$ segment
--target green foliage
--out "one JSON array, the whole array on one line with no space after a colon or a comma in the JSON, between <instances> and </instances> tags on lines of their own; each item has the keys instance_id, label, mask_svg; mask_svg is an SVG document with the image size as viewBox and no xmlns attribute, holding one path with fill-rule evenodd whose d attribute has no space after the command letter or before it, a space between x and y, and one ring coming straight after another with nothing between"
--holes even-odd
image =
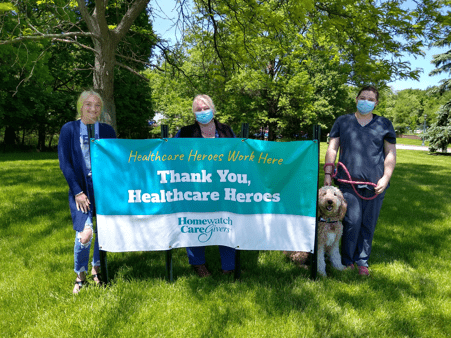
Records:
<instances>
[{"instance_id":1,"label":"green foliage","mask_svg":"<svg viewBox=\"0 0 451 338\"><path fill-rule=\"evenodd\" d=\"M53 54L53 60L63 63L58 65L59 69L55 68L51 70L53 79L42 82L44 92L63 91L58 85L62 82L66 88L71 88L66 92L78 92L88 87L96 89L103 96L109 122L116 126L113 79L114 67L119 66L137 74L144 70L157 40L153 32L148 11L144 8L149 0L121 0L107 6L105 12L102 7L109 2L50 0L35 1L28 0L24 1L10 1L16 6L15 11L0 12L0 45L15 55L7 61L16 59L15 65L19 67L26 63L32 66L20 68L22 78L14 77L18 80L14 91L23 90L19 88L35 74L39 65L47 65L50 56L59 49L68 51L65 55L73 61L69 68L65 58ZM44 104L40 109L41 115L50 108ZM145 83L139 81L140 88L147 88ZM41 97L44 103L53 97ZM83 74L82 79L77 75L77 70ZM87 84L86 75L90 77L90 84ZM15 93L9 87L6 93ZM5 126L15 133L14 127ZM8 94L1 94L0 99ZM128 130L133 127L123 126ZM0 125L0 130L6 124ZM135 86L138 82L133 81Z\"/></svg>"},{"instance_id":2,"label":"green foliage","mask_svg":"<svg viewBox=\"0 0 451 338\"><path fill-rule=\"evenodd\" d=\"M390 92L386 99L385 112L386 116L392 120L394 127L398 134L405 133L406 129L414 130L416 129L419 119L422 116L424 109L422 102L425 95L423 91L419 90L409 90L411 89L397 92L396 94Z\"/></svg>"},{"instance_id":3,"label":"green foliage","mask_svg":"<svg viewBox=\"0 0 451 338\"><path fill-rule=\"evenodd\" d=\"M205 93L211 96L217 107L217 117L238 131L242 122L250 122L251 134L269 126L269 140L281 137L291 139L311 130L312 123L322 125L325 135L338 115L355 111L355 88L365 84L373 84L381 88L393 78L418 78L418 70L412 70L407 62L401 60L406 53L421 55L424 38L444 44L448 42L449 15L442 13L443 1L418 1L415 8L405 9L401 1L363 1L355 0L319 1L237 0L233 2L194 0L193 16L184 18L186 24L185 38L171 54L164 48L164 56L159 65L165 72L146 71L154 98L152 105L143 83L125 76L115 87L115 96L107 74L95 78L95 86L109 85L108 107L125 113L116 119L125 125L118 127L119 134L130 137L144 136L143 122L152 117L151 109L162 112L173 133L181 126L192 122L191 101L196 94ZM55 0L35 1L28 0L7 2L8 10L0 11L1 41L27 37L37 38L36 42L1 46L0 72L9 83L5 90L0 89L0 130L7 127L13 135L20 127L54 131L54 126L70 116L70 100L75 92L91 86L86 80L93 74L99 74L99 60L93 61L93 53L82 48L99 48L93 41L110 42L131 7L138 2L144 4L145 0L106 1L105 30L111 36L93 40L86 33L88 28L75 1ZM134 21L125 38L113 47L115 55L108 64L120 64L123 68L117 73L123 76L125 68L143 72L157 42L150 19L150 12L144 9ZM382 100L377 112L392 118L398 131L414 128L426 114L430 123L438 106L420 93L403 94L385 104ZM8 97L27 84L40 87L43 94L35 98L26 88L21 97L30 96L36 104L14 103ZM47 40L40 33L79 32L80 36L64 38L75 44L61 48L62 39ZM89 12L94 13L96 1L85 1ZM30 74L41 76L35 83L29 82ZM62 113L56 113L58 105L50 106L49 101L57 101ZM12 73L8 68L10 59L16 60ZM135 116L129 116L130 107L136 107ZM60 95L64 92L71 93L65 101ZM111 52L97 50L97 57ZM443 57L436 61L441 65L446 64ZM130 94L133 85L139 95ZM14 110L5 109L12 103Z\"/></svg>"},{"instance_id":4,"label":"green foliage","mask_svg":"<svg viewBox=\"0 0 451 338\"><path fill-rule=\"evenodd\" d=\"M190 110L192 97L198 93L206 93L212 97L217 109L219 119L231 125L238 131L242 122L250 123L251 134L269 125L269 139L275 139L276 135L288 135L292 137L304 130L310 130L310 124L319 123L325 127L333 121L335 115L344 113L351 103L345 84L349 69L341 64L336 56L337 50L331 50L312 44L310 39L295 33L297 29L293 22L303 18L311 3L305 2L290 9L285 6L269 1L257 6L267 8L260 12L249 3L235 6L218 3L213 11L224 11L223 20L216 22L217 35L198 26L193 28L185 40L183 61L176 68L164 63L167 75L153 75L161 80L151 82L155 97L158 98L171 88L171 96L179 96L169 100L171 105L183 102L184 109L169 109L167 104L163 104L159 110L164 112L172 128L192 122ZM198 5L199 16L208 21L208 10ZM243 31L243 22L249 22L247 30ZM240 8L238 18L231 15ZM173 75L180 69L184 75ZM181 86L177 85L174 81L181 81ZM161 103L165 99L157 99ZM280 20L285 16L286 21Z\"/></svg>"},{"instance_id":5,"label":"green foliage","mask_svg":"<svg viewBox=\"0 0 451 338\"><path fill-rule=\"evenodd\" d=\"M429 142L429 150L432 152L437 152L440 148L443 152L447 152L447 147L451 142L451 101L441 107L437 120L429 129L426 134Z\"/></svg>"},{"instance_id":6,"label":"green foliage","mask_svg":"<svg viewBox=\"0 0 451 338\"><path fill-rule=\"evenodd\" d=\"M171 75L169 72L163 73L156 71L148 71L144 72L149 79L150 88L152 91L152 104L155 112L161 113L165 118L161 123L169 126L169 134L173 135L182 127L189 124L194 123L194 116L192 112L192 102L195 95L193 89L181 75L180 73L175 73ZM155 130L158 137L161 131Z\"/></svg>"},{"instance_id":7,"label":"green foliage","mask_svg":"<svg viewBox=\"0 0 451 338\"><path fill-rule=\"evenodd\" d=\"M0 12L13 11L17 11L17 8L11 3L0 3Z\"/></svg>"},{"instance_id":8,"label":"green foliage","mask_svg":"<svg viewBox=\"0 0 451 338\"><path fill-rule=\"evenodd\" d=\"M131 139L142 138L148 138L148 121L154 117L154 114L151 97L151 91L145 83L138 77L125 70L120 69L115 72L115 97L116 107L118 114L117 118L118 126L118 137Z\"/></svg>"},{"instance_id":9,"label":"green foliage","mask_svg":"<svg viewBox=\"0 0 451 338\"><path fill-rule=\"evenodd\" d=\"M89 79L81 72L74 71L74 67L81 69L88 69L90 61L86 53L80 53L79 49L71 45L64 45L30 42L25 42L19 45L5 45L0 50L0 73L4 80L3 85L0 89L0 129L5 128L6 132L4 143L9 146L13 146L18 143L17 136L18 131L29 132L35 131L38 135L37 149L44 150L46 135L54 135L58 133L63 124L75 118L75 101L82 88L91 87ZM45 47L45 54L41 51ZM16 60L12 64L9 60Z\"/></svg>"},{"instance_id":10,"label":"green foliage","mask_svg":"<svg viewBox=\"0 0 451 338\"><path fill-rule=\"evenodd\" d=\"M31 43L25 43L18 48L11 46L3 46L0 50L0 76L2 79L2 85L0 88L0 129L5 128L6 132L5 143L10 145L16 143L16 131L19 129L32 129L37 127L40 122L40 116L45 114L44 109L46 101L51 90L44 85L52 78L47 64L50 54L41 54L42 45L38 45Z\"/></svg>"},{"instance_id":11,"label":"green foliage","mask_svg":"<svg viewBox=\"0 0 451 338\"><path fill-rule=\"evenodd\" d=\"M433 45L439 47L451 47L451 12L447 11L446 13L440 13L435 19L438 38L433 40ZM451 74L451 50L446 51L448 52L438 54L433 56L432 62L435 66L437 68L430 72L431 76L438 74L446 73ZM441 93L451 90L451 79L445 79L441 80L441 84L438 90ZM438 2L447 7L448 8L450 4L448 0Z\"/></svg>"},{"instance_id":12,"label":"green foliage","mask_svg":"<svg viewBox=\"0 0 451 338\"><path fill-rule=\"evenodd\" d=\"M397 134L402 134L407 132L407 130L423 129L424 122L426 116L426 125L429 126L436 120L440 107L451 99L451 92L442 95L437 91L437 87L432 87L425 90L413 89L408 89L397 92L393 92L389 89L382 92L379 106L377 111L388 118L392 121Z\"/></svg>"},{"instance_id":13,"label":"green foliage","mask_svg":"<svg viewBox=\"0 0 451 338\"><path fill-rule=\"evenodd\" d=\"M446 93L448 97L448 101L439 110L435 122L428 131L427 135L430 142L429 148L431 152L435 152L439 149L446 153L448 144L451 143L451 90L451 79L446 79L441 81L441 85L434 91L441 94ZM437 19L438 24L441 31L441 38L433 44L442 47L451 47L451 41L450 37L451 27L451 14L449 11L444 15L440 15ZM446 52L436 55L434 55L432 63L434 63L436 69L431 72L430 75L445 73L451 74L451 49ZM449 1L445 1L446 6L450 5Z\"/></svg>"},{"instance_id":14,"label":"green foliage","mask_svg":"<svg viewBox=\"0 0 451 338\"><path fill-rule=\"evenodd\" d=\"M47 34L55 29L60 32L65 30L69 27L77 24L79 17L75 11L76 2L63 0L41 1L29 1L31 0L19 1L15 0L10 2L15 6L15 10L0 14L2 20L0 21L1 31L0 41L17 38L25 36Z\"/></svg>"},{"instance_id":15,"label":"green foliage","mask_svg":"<svg viewBox=\"0 0 451 338\"><path fill-rule=\"evenodd\" d=\"M327 2L304 1L300 2L284 2L269 0L259 2L239 0L234 2L218 1L214 2L194 1L195 9L192 25L185 33L185 39L176 54L176 62L160 63L166 75L155 75L159 80L151 84L155 97L173 129L192 121L188 103L196 93L205 93L211 96L216 105L219 117L237 129L242 122L250 122L251 134L269 126L269 140L282 136L289 139L311 129L311 124L319 124L327 132L336 117L355 110L354 95L355 88L364 84L373 84L383 88L386 82L394 78L418 78L418 70L411 70L409 64L400 60L403 53L421 54L422 43L420 38L429 25L419 19L436 12L437 8L431 5L416 11L403 10L398 1L365 2L350 0ZM399 123L406 126L415 124L415 118L410 116ZM159 97L170 89L172 93L170 103Z\"/></svg>"},{"instance_id":16,"label":"green foliage","mask_svg":"<svg viewBox=\"0 0 451 338\"><path fill-rule=\"evenodd\" d=\"M17 136L19 131L36 132L39 140L37 147L44 151L46 135L53 135L58 133L63 124L75 118L75 101L82 90L93 88L94 59L92 51L81 47L94 45L92 39L80 33L71 43L57 43L62 41L70 42L69 38L61 37L55 40L45 39L2 45L0 49L0 75L4 83L0 88L0 130L5 130L4 143L13 146L19 142ZM48 33L87 31L87 25L81 18L77 3L57 0L53 1L25 1L17 2L17 12L0 13L0 41L22 36L37 35L37 31ZM125 137L147 137L147 120L153 117L151 110L150 93L146 83L135 75L131 75L123 68L115 73L114 80L120 82L116 85L115 96L117 107L125 114L117 119L124 124L118 127L118 132ZM137 72L145 70L145 63L132 60L147 60L151 54L155 41L148 12L143 11L136 19L128 35L119 43L116 51L121 57L117 59L121 64ZM124 17L129 6L130 1L120 1L109 7L106 13L108 24L115 25ZM85 2L90 9L94 9L94 2Z\"/></svg>"}]
</instances>

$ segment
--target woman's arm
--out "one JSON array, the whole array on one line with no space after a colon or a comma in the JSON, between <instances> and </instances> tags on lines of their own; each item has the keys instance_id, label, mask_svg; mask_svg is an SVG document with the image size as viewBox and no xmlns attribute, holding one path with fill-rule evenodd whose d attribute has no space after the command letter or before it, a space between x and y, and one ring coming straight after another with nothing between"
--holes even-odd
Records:
<instances>
[{"instance_id":1,"label":"woman's arm","mask_svg":"<svg viewBox=\"0 0 451 338\"><path fill-rule=\"evenodd\" d=\"M79 184L77 180L77 175L75 174L74 161L75 161L72 157L72 149L71 149L73 134L73 129L70 124L66 124L61 128L60 135L58 145L58 155L60 167L72 193L76 195L82 192L82 189Z\"/></svg>"},{"instance_id":2,"label":"woman's arm","mask_svg":"<svg viewBox=\"0 0 451 338\"><path fill-rule=\"evenodd\" d=\"M375 193L378 194L382 193L387 187L394 170L396 163L396 144L389 143L388 141L384 141L384 151L385 155L384 166L384 174L382 178L378 181L375 189Z\"/></svg>"},{"instance_id":3,"label":"woman's arm","mask_svg":"<svg viewBox=\"0 0 451 338\"><path fill-rule=\"evenodd\" d=\"M330 139L328 148L326 154L325 159L325 163L335 163L336 158L339 147L340 141L339 143L340 139L341 138L337 137L336 138L332 138ZM330 166L326 166L324 170L325 170L324 185L326 186L330 186L332 181L333 169L334 167Z\"/></svg>"}]
</instances>

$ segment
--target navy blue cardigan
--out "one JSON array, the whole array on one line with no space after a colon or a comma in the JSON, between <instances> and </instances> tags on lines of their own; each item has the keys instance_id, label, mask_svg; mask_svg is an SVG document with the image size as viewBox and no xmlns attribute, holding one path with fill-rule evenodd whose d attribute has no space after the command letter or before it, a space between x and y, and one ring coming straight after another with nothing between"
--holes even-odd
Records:
<instances>
[{"instance_id":1,"label":"navy blue cardigan","mask_svg":"<svg viewBox=\"0 0 451 338\"><path fill-rule=\"evenodd\" d=\"M88 214L85 214L81 211L77 211L75 200L75 195L84 192L88 197L91 202L95 200L90 195L86 180L87 171L82 152L80 142L80 128L81 120L67 122L61 129L58 145L58 155L60 167L69 186L69 203L73 224L73 229L77 231L83 231ZM99 123L99 138L117 138L114 130L109 124ZM95 206L93 204L91 208Z\"/></svg>"}]
</instances>

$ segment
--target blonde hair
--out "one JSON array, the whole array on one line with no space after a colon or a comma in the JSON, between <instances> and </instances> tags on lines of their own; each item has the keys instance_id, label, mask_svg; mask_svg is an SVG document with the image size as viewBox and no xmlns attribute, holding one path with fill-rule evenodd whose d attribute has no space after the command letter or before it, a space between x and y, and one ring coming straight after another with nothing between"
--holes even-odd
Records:
<instances>
[{"instance_id":1,"label":"blonde hair","mask_svg":"<svg viewBox=\"0 0 451 338\"><path fill-rule=\"evenodd\" d=\"M213 102L211 98L207 95L203 94L196 96L193 101L193 105L192 107L193 113L195 112L198 105L198 101L201 101L205 103L209 108L213 110L213 113L216 113L215 107Z\"/></svg>"},{"instance_id":2,"label":"blonde hair","mask_svg":"<svg viewBox=\"0 0 451 338\"><path fill-rule=\"evenodd\" d=\"M77 101L77 105L76 107L77 109L76 120L81 119L82 108L85 100L90 96L94 96L98 98L101 102L101 107L102 105L101 112L101 116L103 113L104 103L102 98L99 93L98 93L93 90L86 90L81 93Z\"/></svg>"}]
</instances>

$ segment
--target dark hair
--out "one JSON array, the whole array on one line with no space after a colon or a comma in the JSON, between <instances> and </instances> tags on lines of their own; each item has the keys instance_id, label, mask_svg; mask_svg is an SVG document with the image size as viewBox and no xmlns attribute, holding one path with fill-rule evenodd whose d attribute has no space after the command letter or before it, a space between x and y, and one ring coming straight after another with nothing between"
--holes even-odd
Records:
<instances>
[{"instance_id":1,"label":"dark hair","mask_svg":"<svg viewBox=\"0 0 451 338\"><path fill-rule=\"evenodd\" d=\"M371 91L375 93L376 94L376 98L377 102L379 98L379 93L377 89L375 87L371 86L366 86L362 88L359 92L357 96L358 98L362 92L365 91Z\"/></svg>"}]
</instances>

